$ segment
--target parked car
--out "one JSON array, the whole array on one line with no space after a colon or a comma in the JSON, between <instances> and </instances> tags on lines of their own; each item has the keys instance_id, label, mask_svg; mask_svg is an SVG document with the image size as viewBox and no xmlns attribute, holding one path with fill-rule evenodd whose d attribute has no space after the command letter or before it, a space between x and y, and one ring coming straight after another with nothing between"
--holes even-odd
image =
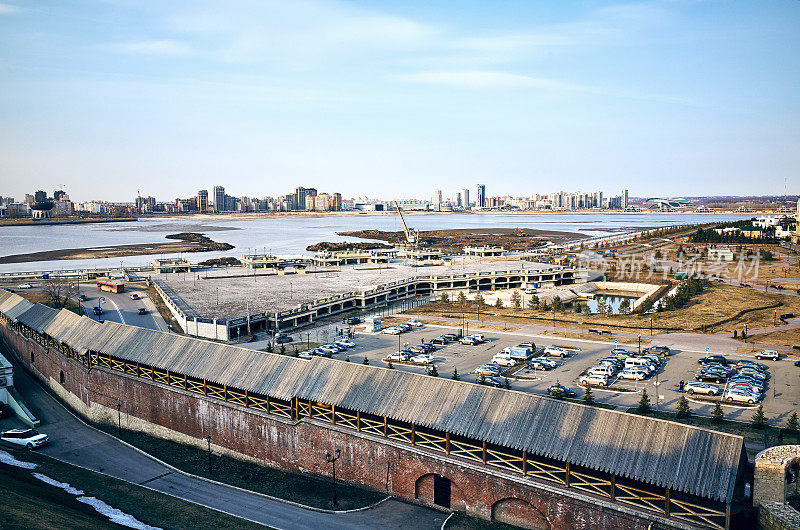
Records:
<instances>
[{"instance_id":1,"label":"parked car","mask_svg":"<svg viewBox=\"0 0 800 530\"><path fill-rule=\"evenodd\" d=\"M722 365L726 367L729 363L728 359L721 355L711 355L700 358L698 361L699 364L705 364L714 363Z\"/></svg>"},{"instance_id":2,"label":"parked car","mask_svg":"<svg viewBox=\"0 0 800 530\"><path fill-rule=\"evenodd\" d=\"M499 375L501 370L495 365L490 364L480 365L477 369L476 367L475 373L479 375L492 376Z\"/></svg>"},{"instance_id":3,"label":"parked car","mask_svg":"<svg viewBox=\"0 0 800 530\"><path fill-rule=\"evenodd\" d=\"M636 355L632 352L627 350L627 349L620 347L616 347L611 350L611 354L614 355L624 357L634 356Z\"/></svg>"},{"instance_id":4,"label":"parked car","mask_svg":"<svg viewBox=\"0 0 800 530\"><path fill-rule=\"evenodd\" d=\"M12 444L31 449L42 447L48 443L48 436L35 429L11 429L0 434L0 440Z\"/></svg>"},{"instance_id":5,"label":"parked car","mask_svg":"<svg viewBox=\"0 0 800 530\"><path fill-rule=\"evenodd\" d=\"M695 379L698 381L703 381L714 382L720 384L726 382L727 376L718 372L713 372L701 371L696 375Z\"/></svg>"},{"instance_id":6,"label":"parked car","mask_svg":"<svg viewBox=\"0 0 800 530\"><path fill-rule=\"evenodd\" d=\"M293 340L291 336L284 334L279 333L275 335L275 340L278 344L282 344L292 342Z\"/></svg>"},{"instance_id":7,"label":"parked car","mask_svg":"<svg viewBox=\"0 0 800 530\"><path fill-rule=\"evenodd\" d=\"M17 286L18 289L31 289L35 286L33 284L29 283L22 283Z\"/></svg>"},{"instance_id":8,"label":"parked car","mask_svg":"<svg viewBox=\"0 0 800 530\"><path fill-rule=\"evenodd\" d=\"M617 370L609 366L602 366L598 365L590 368L586 371L588 375L592 375L608 377L614 376Z\"/></svg>"},{"instance_id":9,"label":"parked car","mask_svg":"<svg viewBox=\"0 0 800 530\"><path fill-rule=\"evenodd\" d=\"M350 340L348 339L342 339L335 341L334 345L335 344L341 346L345 348L352 348L356 346L356 344Z\"/></svg>"},{"instance_id":10,"label":"parked car","mask_svg":"<svg viewBox=\"0 0 800 530\"><path fill-rule=\"evenodd\" d=\"M579 377L578 381L580 385L585 386L608 386L608 378L604 376L598 375L587 375Z\"/></svg>"},{"instance_id":11,"label":"parked car","mask_svg":"<svg viewBox=\"0 0 800 530\"><path fill-rule=\"evenodd\" d=\"M564 358L569 356L569 351L563 348L558 347L554 346L544 348L543 353L546 356L558 356Z\"/></svg>"},{"instance_id":12,"label":"parked car","mask_svg":"<svg viewBox=\"0 0 800 530\"><path fill-rule=\"evenodd\" d=\"M532 351L536 349L536 346L534 342L529 341L525 341L518 344L518 347L527 348L528 348Z\"/></svg>"},{"instance_id":13,"label":"parked car","mask_svg":"<svg viewBox=\"0 0 800 530\"><path fill-rule=\"evenodd\" d=\"M431 340L431 343L441 345L446 345L450 342L446 337L442 336L438 336Z\"/></svg>"},{"instance_id":14,"label":"parked car","mask_svg":"<svg viewBox=\"0 0 800 530\"><path fill-rule=\"evenodd\" d=\"M429 342L430 343L421 343L419 346L423 348L427 354L428 353L433 352L437 350L437 347L433 344Z\"/></svg>"},{"instance_id":15,"label":"parked car","mask_svg":"<svg viewBox=\"0 0 800 530\"><path fill-rule=\"evenodd\" d=\"M361 323L361 318L357 317L350 317L345 320L346 324L351 325L355 325Z\"/></svg>"},{"instance_id":16,"label":"parked car","mask_svg":"<svg viewBox=\"0 0 800 530\"><path fill-rule=\"evenodd\" d=\"M433 361L433 357L429 354L423 353L414 356L409 359L411 363L420 364L429 364Z\"/></svg>"},{"instance_id":17,"label":"parked car","mask_svg":"<svg viewBox=\"0 0 800 530\"><path fill-rule=\"evenodd\" d=\"M398 335L402 333L402 331L399 327L395 326L391 326L393 327L384 328L381 333L393 335Z\"/></svg>"},{"instance_id":18,"label":"parked car","mask_svg":"<svg viewBox=\"0 0 800 530\"><path fill-rule=\"evenodd\" d=\"M470 336L467 336L462 338L459 342L461 343L459 344L470 345L476 345L481 344L479 340L475 338Z\"/></svg>"},{"instance_id":19,"label":"parked car","mask_svg":"<svg viewBox=\"0 0 800 530\"><path fill-rule=\"evenodd\" d=\"M760 360L765 359L776 360L774 361L780 360L780 355L778 351L774 350L764 350L760 352L755 354L755 358Z\"/></svg>"},{"instance_id":20,"label":"parked car","mask_svg":"<svg viewBox=\"0 0 800 530\"><path fill-rule=\"evenodd\" d=\"M671 355L671 351L669 347L663 346L650 346L642 351L646 353L650 353L661 356L666 357Z\"/></svg>"},{"instance_id":21,"label":"parked car","mask_svg":"<svg viewBox=\"0 0 800 530\"><path fill-rule=\"evenodd\" d=\"M730 388L725 391L722 397L723 400L730 402L736 402L753 404L760 400L760 394L756 394L744 389L734 388Z\"/></svg>"},{"instance_id":22,"label":"parked car","mask_svg":"<svg viewBox=\"0 0 800 530\"><path fill-rule=\"evenodd\" d=\"M541 357L530 359L526 364L527 367L534 370L550 370L555 368L558 366L557 363L549 359Z\"/></svg>"},{"instance_id":23,"label":"parked car","mask_svg":"<svg viewBox=\"0 0 800 530\"><path fill-rule=\"evenodd\" d=\"M619 378L623 379L638 380L642 380L648 377L649 374L643 370L635 368L629 368L624 370L619 374Z\"/></svg>"},{"instance_id":24,"label":"parked car","mask_svg":"<svg viewBox=\"0 0 800 530\"><path fill-rule=\"evenodd\" d=\"M88 301L88 297L86 295L82 294L81 293L78 297L79 301L86 302L84 301Z\"/></svg>"},{"instance_id":25,"label":"parked car","mask_svg":"<svg viewBox=\"0 0 800 530\"><path fill-rule=\"evenodd\" d=\"M800 367L800 360L796 360L794 363L794 365ZM800 294L799 292L798 294Z\"/></svg>"},{"instance_id":26,"label":"parked car","mask_svg":"<svg viewBox=\"0 0 800 530\"><path fill-rule=\"evenodd\" d=\"M139 300L140 298L139 294L135 293L131 293L133 294L130 294L130 299L133 300Z\"/></svg>"},{"instance_id":27,"label":"parked car","mask_svg":"<svg viewBox=\"0 0 800 530\"><path fill-rule=\"evenodd\" d=\"M147 314L147 310L143 307L139 307L137 311L138 315L143 315Z\"/></svg>"},{"instance_id":28,"label":"parked car","mask_svg":"<svg viewBox=\"0 0 800 530\"><path fill-rule=\"evenodd\" d=\"M752 367L764 371L768 369L767 365L748 359L742 359L736 362L737 368L744 367Z\"/></svg>"},{"instance_id":29,"label":"parked car","mask_svg":"<svg viewBox=\"0 0 800 530\"><path fill-rule=\"evenodd\" d=\"M695 394L718 395L721 393L721 389L719 387L702 382L698 381L689 381L684 384L684 392L691 394Z\"/></svg>"},{"instance_id":30,"label":"parked car","mask_svg":"<svg viewBox=\"0 0 800 530\"><path fill-rule=\"evenodd\" d=\"M459 335L458 335L454 333L446 333L442 335L449 340L447 341L453 342L457 341L459 339Z\"/></svg>"},{"instance_id":31,"label":"parked car","mask_svg":"<svg viewBox=\"0 0 800 530\"><path fill-rule=\"evenodd\" d=\"M406 324L413 327L419 327L423 326L423 323L421 321L414 319L406 321Z\"/></svg>"},{"instance_id":32,"label":"parked car","mask_svg":"<svg viewBox=\"0 0 800 530\"><path fill-rule=\"evenodd\" d=\"M641 357L641 358L649 360L657 367L663 366L665 363L665 359L662 358L655 354L646 354Z\"/></svg>"},{"instance_id":33,"label":"parked car","mask_svg":"<svg viewBox=\"0 0 800 530\"><path fill-rule=\"evenodd\" d=\"M547 392L548 395L559 397L576 397L576 392L563 385L559 384L555 384L548 387Z\"/></svg>"},{"instance_id":34,"label":"parked car","mask_svg":"<svg viewBox=\"0 0 800 530\"><path fill-rule=\"evenodd\" d=\"M308 360L312 359L313 355L312 351L311 350L308 350L298 353L299 358Z\"/></svg>"},{"instance_id":35,"label":"parked car","mask_svg":"<svg viewBox=\"0 0 800 530\"><path fill-rule=\"evenodd\" d=\"M392 353L387 356L387 360L392 361L408 361L412 357L413 353L409 350L402 350L397 352Z\"/></svg>"},{"instance_id":36,"label":"parked car","mask_svg":"<svg viewBox=\"0 0 800 530\"><path fill-rule=\"evenodd\" d=\"M766 381L768 378L768 374L765 373L753 368L743 367L738 370L738 374L743 375L747 375L752 377L758 381Z\"/></svg>"},{"instance_id":37,"label":"parked car","mask_svg":"<svg viewBox=\"0 0 800 530\"><path fill-rule=\"evenodd\" d=\"M493 376L485 376L481 382L480 377L478 382L485 385L490 386L497 388L501 388L505 386L505 382L497 377Z\"/></svg>"},{"instance_id":38,"label":"parked car","mask_svg":"<svg viewBox=\"0 0 800 530\"><path fill-rule=\"evenodd\" d=\"M487 341L484 335L480 333L475 333L468 336L475 339L480 343L483 343Z\"/></svg>"}]
</instances>

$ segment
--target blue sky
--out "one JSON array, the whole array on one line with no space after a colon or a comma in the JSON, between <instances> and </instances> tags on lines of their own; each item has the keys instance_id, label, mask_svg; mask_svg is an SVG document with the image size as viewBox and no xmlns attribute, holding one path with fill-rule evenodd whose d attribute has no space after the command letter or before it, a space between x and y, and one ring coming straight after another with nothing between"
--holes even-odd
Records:
<instances>
[{"instance_id":1,"label":"blue sky","mask_svg":"<svg viewBox=\"0 0 800 530\"><path fill-rule=\"evenodd\" d=\"M165 201L222 183L234 195L278 195L300 184L354 196L429 198L435 187L452 196L457 188L485 183L489 195L628 189L637 196L800 193L800 2L787 0L769 2L672 0L625 3L518 1L402 1L256 0L143 2L130 0L37 1L0 0L0 193L18 198L37 187L51 191L62 183L74 199L131 200L137 190Z\"/></svg>"}]
</instances>

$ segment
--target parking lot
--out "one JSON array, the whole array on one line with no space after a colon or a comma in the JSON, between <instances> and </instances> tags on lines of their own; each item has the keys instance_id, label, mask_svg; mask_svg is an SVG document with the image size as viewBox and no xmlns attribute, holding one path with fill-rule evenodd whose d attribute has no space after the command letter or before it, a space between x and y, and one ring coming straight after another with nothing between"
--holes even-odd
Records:
<instances>
[{"instance_id":1,"label":"parking lot","mask_svg":"<svg viewBox=\"0 0 800 530\"><path fill-rule=\"evenodd\" d=\"M455 342L438 348L433 354L433 360L440 377L451 377L455 368L463 381L477 382L478 377L474 372L477 367L490 362L493 356L505 348L531 340L539 348L546 346L559 346L570 349L571 355L566 358L553 357L557 365L553 370L532 370L524 368L508 378L512 389L539 394L546 394L547 388L557 382L575 391L579 399L585 392L578 384L578 377L618 346L637 352L637 344L618 345L611 342L595 342L546 336L533 336L493 331L481 331L487 342L475 346L465 345ZM686 395L694 412L709 416L715 404L704 397L682 394L679 389L680 381L690 381L701 368L698 361L706 352L680 350L669 344L672 354L654 375L642 381L609 378L611 389L593 388L594 400L614 405L623 411L638 404L642 390L646 388L655 409L656 395L660 397L658 405L660 410L676 411L680 395ZM389 354L449 332L458 333L458 328L427 324L398 335L358 332L354 340L357 346L347 352L334 355L338 359L349 357L351 362L362 362L365 356L373 366L386 366L384 360ZM800 368L794 366L793 361L784 359L779 361L761 361L769 367L770 378L767 382L763 401L765 413L769 419L778 419L783 422L797 407L800 397L796 383ZM749 420L755 408L722 402L723 410L727 419ZM393 363L395 369L424 373L427 367ZM728 355L728 359L753 358L746 355Z\"/></svg>"}]
</instances>

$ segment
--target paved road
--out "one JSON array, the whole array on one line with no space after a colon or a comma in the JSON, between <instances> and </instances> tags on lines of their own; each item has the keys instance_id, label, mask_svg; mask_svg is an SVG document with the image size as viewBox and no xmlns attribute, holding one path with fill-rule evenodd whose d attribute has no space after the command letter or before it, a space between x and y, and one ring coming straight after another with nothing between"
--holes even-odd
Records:
<instances>
[{"instance_id":1,"label":"paved road","mask_svg":"<svg viewBox=\"0 0 800 530\"><path fill-rule=\"evenodd\" d=\"M39 451L54 458L140 485L180 498L275 528L306 529L310 530L364 528L400 529L404 528L439 529L447 514L392 499L365 511L342 514L324 513L306 509L226 486L208 482L199 478L179 473L120 442L113 437L89 427L70 413L36 381L17 366L14 374L15 386L22 394L33 412L42 420L41 430L50 436L51 444ZM9 355L4 345L0 345L0 350Z\"/></svg>"}]
</instances>

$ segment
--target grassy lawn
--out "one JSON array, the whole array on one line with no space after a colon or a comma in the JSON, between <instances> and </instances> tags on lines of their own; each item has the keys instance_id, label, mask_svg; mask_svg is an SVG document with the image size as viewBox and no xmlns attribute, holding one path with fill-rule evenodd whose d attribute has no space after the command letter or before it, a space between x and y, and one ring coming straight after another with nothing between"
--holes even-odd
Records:
<instances>
[{"instance_id":1,"label":"grassy lawn","mask_svg":"<svg viewBox=\"0 0 800 530\"><path fill-rule=\"evenodd\" d=\"M747 342L761 344L765 344L781 346L793 346L800 345L800 329L791 329L787 330L776 331L768 333L758 334L748 336ZM755 349L751 347L744 347L745 352L749 352Z\"/></svg>"},{"instance_id":2,"label":"grassy lawn","mask_svg":"<svg viewBox=\"0 0 800 530\"><path fill-rule=\"evenodd\" d=\"M711 417L697 416L692 416L688 418L679 418L676 413L660 411L658 415L659 418L713 430L742 436L747 443L764 444L766 440L768 446L787 444L800 444L800 434L790 432L785 429L769 426L763 429L754 429L749 423L727 420L717 423ZM625 411L633 414L640 414L635 406ZM652 412L644 415L654 417L656 413ZM754 452L749 456L755 456Z\"/></svg>"},{"instance_id":3,"label":"grassy lawn","mask_svg":"<svg viewBox=\"0 0 800 530\"><path fill-rule=\"evenodd\" d=\"M173 529L194 529L204 527L219 529L255 529L264 527L176 498L30 452L10 451L18 460L37 463L39 468L32 470L1 464L0 495L3 500L3 507L0 511L0 528L102 529L123 527L113 523L89 505L76 500L76 496L33 477L32 472L40 473L84 491L85 495L97 498L146 524Z\"/></svg>"},{"instance_id":4,"label":"grassy lawn","mask_svg":"<svg viewBox=\"0 0 800 530\"><path fill-rule=\"evenodd\" d=\"M58 309L50 300L46 293L23 290L18 290L16 293L33 303L37 303ZM79 313L80 309L77 301L70 299L67 302L64 308L77 314ZM84 304L84 311L88 307Z\"/></svg>"},{"instance_id":5,"label":"grassy lawn","mask_svg":"<svg viewBox=\"0 0 800 530\"><path fill-rule=\"evenodd\" d=\"M212 454L213 475L208 473L208 451L196 447L154 437L140 432L123 430L121 439L183 471L249 490L314 507L332 510L332 484L330 479L303 474L287 472L222 455ZM354 486L341 482L337 482L338 511L368 506L385 498L387 494ZM112 426L97 424L95 426L113 435L117 436L117 430Z\"/></svg>"},{"instance_id":6,"label":"grassy lawn","mask_svg":"<svg viewBox=\"0 0 800 530\"><path fill-rule=\"evenodd\" d=\"M654 313L650 315L605 315L565 312L556 312L555 317L556 331L566 323L572 327L579 326L600 330L613 329L645 335L649 334L651 316L654 332L702 330L704 325L709 332L730 332L734 329L741 329L746 322L750 330L772 326L775 312L800 314L800 298L791 296L761 292L735 286L718 284L710 287L704 292L694 297L691 302L681 309ZM478 313L477 306L467 305L467 318L495 321L505 321L511 323L553 325L553 311L521 310L483 306ZM405 312L425 316L461 316L462 305L455 303L434 302ZM742 311L750 311L743 315L732 318Z\"/></svg>"}]
</instances>

